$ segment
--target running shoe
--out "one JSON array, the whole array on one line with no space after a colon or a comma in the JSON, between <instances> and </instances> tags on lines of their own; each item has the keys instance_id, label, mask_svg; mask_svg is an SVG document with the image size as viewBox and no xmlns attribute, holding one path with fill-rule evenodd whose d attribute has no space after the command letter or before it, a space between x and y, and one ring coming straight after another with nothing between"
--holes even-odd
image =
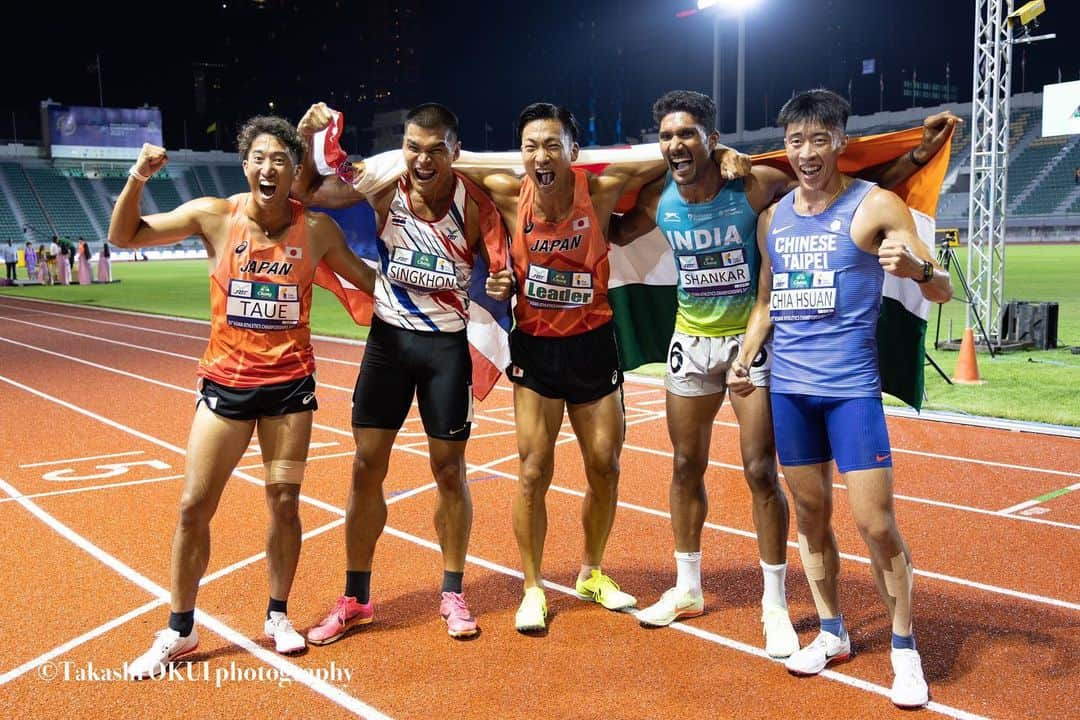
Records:
<instances>
[{"instance_id":1,"label":"running shoe","mask_svg":"<svg viewBox=\"0 0 1080 720\"><path fill-rule=\"evenodd\" d=\"M447 592L441 592L440 614L446 622L449 635L454 638L470 637L477 634L478 626L475 618L471 613L461 593Z\"/></svg>"},{"instance_id":2,"label":"running shoe","mask_svg":"<svg viewBox=\"0 0 1080 720\"><path fill-rule=\"evenodd\" d=\"M589 578L585 580L578 579L576 585L576 592L579 598L596 602L610 610L617 611L626 610L636 605L636 599L631 595L620 590L619 586L608 576L603 574L599 569L592 569Z\"/></svg>"},{"instance_id":3,"label":"running shoe","mask_svg":"<svg viewBox=\"0 0 1080 720\"><path fill-rule=\"evenodd\" d=\"M792 654L787 660L785 664L788 671L795 675L804 676L816 675L822 671L827 665L848 659L851 654L850 636L845 632L842 638L826 631L821 631L812 643Z\"/></svg>"},{"instance_id":4,"label":"running shoe","mask_svg":"<svg viewBox=\"0 0 1080 720\"><path fill-rule=\"evenodd\" d=\"M264 624L264 632L267 637L274 640L276 652L280 654L291 654L299 652L306 648L305 639L294 628L291 622L284 613L276 612L271 612L269 617Z\"/></svg>"},{"instance_id":5,"label":"running shoe","mask_svg":"<svg viewBox=\"0 0 1080 720\"><path fill-rule=\"evenodd\" d=\"M920 656L915 649L895 648L891 652L891 662L895 675L890 694L890 698L895 705L902 708L914 708L926 705L929 700L928 687L923 674Z\"/></svg>"},{"instance_id":6,"label":"running shoe","mask_svg":"<svg viewBox=\"0 0 1080 720\"><path fill-rule=\"evenodd\" d=\"M169 664L181 657L194 651L198 646L198 631L193 627L190 635L182 636L174 629L165 629L157 633L151 648L127 666L128 677L132 679L159 678L163 676Z\"/></svg>"},{"instance_id":7,"label":"running shoe","mask_svg":"<svg viewBox=\"0 0 1080 720\"><path fill-rule=\"evenodd\" d=\"M351 626L367 624L373 621L373 603L360 604L354 597L343 595L338 599L330 613L317 625L308 631L307 638L310 643L317 645L324 645L332 643L340 639Z\"/></svg>"},{"instance_id":8,"label":"running shoe","mask_svg":"<svg viewBox=\"0 0 1080 720\"><path fill-rule=\"evenodd\" d=\"M636 617L642 625L653 627L663 627L669 625L677 619L696 617L701 615L704 611L704 605L703 596L700 592L695 594L678 587L673 587L663 593L656 603L637 612Z\"/></svg>"},{"instance_id":9,"label":"running shoe","mask_svg":"<svg viewBox=\"0 0 1080 720\"><path fill-rule=\"evenodd\" d=\"M542 588L534 586L525 589L523 599L515 616L516 629L520 632L530 632L541 631L546 628L547 607L545 594Z\"/></svg>"},{"instance_id":10,"label":"running shoe","mask_svg":"<svg viewBox=\"0 0 1080 720\"><path fill-rule=\"evenodd\" d=\"M763 632L765 639L765 648L766 654L773 658L787 658L799 651L799 640L791 621L787 609L783 607L774 606L763 608L761 620L763 625Z\"/></svg>"}]
</instances>

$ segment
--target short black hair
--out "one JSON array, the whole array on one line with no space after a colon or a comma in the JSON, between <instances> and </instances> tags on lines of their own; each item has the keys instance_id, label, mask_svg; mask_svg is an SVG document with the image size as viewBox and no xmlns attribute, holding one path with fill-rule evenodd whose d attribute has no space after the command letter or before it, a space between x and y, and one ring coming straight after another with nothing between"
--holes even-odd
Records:
<instances>
[{"instance_id":1,"label":"short black hair","mask_svg":"<svg viewBox=\"0 0 1080 720\"><path fill-rule=\"evenodd\" d=\"M411 124L423 129L430 130L444 129L449 132L455 140L459 139L459 122L457 116L446 106L433 102L429 102L414 107L407 114L405 120L405 127Z\"/></svg>"},{"instance_id":2,"label":"short black hair","mask_svg":"<svg viewBox=\"0 0 1080 720\"><path fill-rule=\"evenodd\" d=\"M572 142L577 143L579 135L579 127L575 117L567 108L550 103L538 102L526 106L520 113L518 123L518 137L522 137L524 129L529 123L539 120L552 119L559 121L563 127L564 131L570 135Z\"/></svg>"},{"instance_id":3,"label":"short black hair","mask_svg":"<svg viewBox=\"0 0 1080 720\"><path fill-rule=\"evenodd\" d=\"M699 92L684 90L674 90L665 94L655 101L652 109L655 122L659 125L665 116L677 112L684 112L689 114L710 133L716 129L717 106L712 98Z\"/></svg>"},{"instance_id":4,"label":"short black hair","mask_svg":"<svg viewBox=\"0 0 1080 720\"><path fill-rule=\"evenodd\" d=\"M271 135L278 139L286 148L291 156L294 164L299 165L304 157L304 144L295 126L285 119L277 116L253 116L241 128L237 137L237 147L241 160L247 160L252 145L258 136L265 134Z\"/></svg>"},{"instance_id":5,"label":"short black hair","mask_svg":"<svg viewBox=\"0 0 1080 720\"><path fill-rule=\"evenodd\" d=\"M842 131L846 129L846 123L851 111L849 102L836 93L822 88L818 88L797 94L784 104L778 116L777 123L780 128L786 128L789 124L801 122L817 122L829 128L837 128Z\"/></svg>"}]
</instances>

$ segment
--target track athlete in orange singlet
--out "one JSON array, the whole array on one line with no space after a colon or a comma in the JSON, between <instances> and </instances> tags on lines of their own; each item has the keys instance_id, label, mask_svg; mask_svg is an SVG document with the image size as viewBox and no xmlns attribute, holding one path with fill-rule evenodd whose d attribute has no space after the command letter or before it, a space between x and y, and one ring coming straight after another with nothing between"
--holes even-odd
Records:
<instances>
[{"instance_id":1,"label":"track athlete in orange singlet","mask_svg":"<svg viewBox=\"0 0 1080 720\"><path fill-rule=\"evenodd\" d=\"M662 159L608 166L599 176L570 167L579 152L577 123L570 111L545 102L527 106L519 117L524 178L498 171L468 171L490 192L513 236L511 248L515 277L509 271L494 274L487 284L490 295L504 299L516 283L517 300L508 374L514 385L514 402L520 465L518 489L513 500L513 524L524 568L524 598L514 620L519 632L544 630L547 610L540 569L547 524L545 496L552 479L555 443L564 414L568 413L582 451L588 484L582 514L586 544L576 586L578 595L612 610L625 610L637 604L635 598L621 590L600 568L616 509L620 454L625 430L621 388L622 376L607 297L608 267L606 235L609 221L620 196L662 175L667 165ZM747 173L750 160L722 147L717 150L728 176Z\"/></svg>"},{"instance_id":2,"label":"track athlete in orange singlet","mask_svg":"<svg viewBox=\"0 0 1080 720\"><path fill-rule=\"evenodd\" d=\"M288 196L305 148L294 127L279 117L253 117L239 133L238 146L250 191L225 199L208 197L192 200L167 213L139 217L139 205L144 183L168 163L165 149L145 144L113 209L108 241L121 248L135 248L174 243L193 234L201 237L209 255L212 317L210 341L198 368L200 391L188 444L179 520L173 539L169 628L158 633L152 647L128 666L131 677L159 677L166 664L198 647L194 613L198 584L207 566L210 546L209 525L227 480L257 431L264 464L266 500L271 513L267 547L271 594L264 629L281 654L302 651L306 643L287 618L286 605L302 543L297 501L305 466L315 402L314 360L308 323L313 275L320 261L361 289L372 292L375 273L348 250L339 227L324 214L307 211Z\"/></svg>"}]
</instances>

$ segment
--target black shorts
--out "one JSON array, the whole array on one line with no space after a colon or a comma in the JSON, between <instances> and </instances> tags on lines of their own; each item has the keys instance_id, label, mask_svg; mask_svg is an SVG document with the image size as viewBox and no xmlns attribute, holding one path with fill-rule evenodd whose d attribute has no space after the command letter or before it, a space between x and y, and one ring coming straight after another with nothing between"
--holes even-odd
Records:
<instances>
[{"instance_id":1,"label":"black shorts","mask_svg":"<svg viewBox=\"0 0 1080 720\"><path fill-rule=\"evenodd\" d=\"M430 332L402 329L373 318L353 396L352 423L354 427L369 427L399 430L407 417L415 392L424 429L428 436L443 440L462 441L469 438L472 418L472 363L465 332Z\"/></svg>"},{"instance_id":2,"label":"black shorts","mask_svg":"<svg viewBox=\"0 0 1080 720\"><path fill-rule=\"evenodd\" d=\"M623 375L620 365L614 323L609 323L601 327L576 335L564 337L533 336L515 329L510 336L511 364L506 373L512 382L528 388L547 398L562 399L571 404L581 404L603 398L623 385Z\"/></svg>"},{"instance_id":3,"label":"black shorts","mask_svg":"<svg viewBox=\"0 0 1080 720\"><path fill-rule=\"evenodd\" d=\"M250 420L315 410L319 407L315 397L316 384L314 376L310 375L300 379L282 383L249 388L237 388L224 386L206 378L200 378L198 385L199 397L195 405L205 402L210 410L219 416L239 420Z\"/></svg>"}]
</instances>

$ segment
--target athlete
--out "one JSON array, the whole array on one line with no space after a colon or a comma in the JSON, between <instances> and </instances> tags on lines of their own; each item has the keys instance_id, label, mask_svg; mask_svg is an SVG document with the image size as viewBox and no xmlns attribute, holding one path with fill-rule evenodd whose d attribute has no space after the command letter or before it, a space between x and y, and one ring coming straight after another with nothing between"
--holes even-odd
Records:
<instances>
[{"instance_id":1,"label":"athlete","mask_svg":"<svg viewBox=\"0 0 1080 720\"><path fill-rule=\"evenodd\" d=\"M908 207L893 193L839 172L837 164L847 145L845 130L849 103L830 91L814 90L794 96L779 112L787 156L800 184L764 213L756 235L762 257L757 296L742 347L727 376L734 395L747 396L755 392L750 369L772 328L771 403L779 458L795 503L800 555L822 625L815 640L786 659L787 670L797 675L814 675L831 663L848 658L852 651L838 599L839 554L831 525L832 494L831 461L835 458L857 527L870 552L872 576L892 620L892 702L901 707L918 707L928 702L928 691L912 631L912 559L894 518L891 450L882 408L876 337L884 272L915 281L926 299L942 304L952 296L950 276L936 265L918 236Z\"/></svg>"},{"instance_id":2,"label":"athlete","mask_svg":"<svg viewBox=\"0 0 1080 720\"><path fill-rule=\"evenodd\" d=\"M159 632L151 648L128 667L132 678L159 676L166 664L195 650L199 642L193 619L197 590L209 560L210 524L226 483L256 431L263 459L266 500L271 513L266 550L270 579L270 596L264 629L279 653L303 651L306 643L287 618L287 602L302 545L298 503L316 402L315 363L308 324L314 271L321 260L360 289L372 292L375 274L348 250L339 227L323 213L309 212L288 196L303 153L303 144L293 125L278 117L255 117L243 125L237 144L250 190L225 199L205 197L188 202L169 212L139 217L143 185L169 161L165 149L145 143L114 208L107 240L122 249L171 244L191 235L201 236L209 257L211 320L210 342L199 364L199 395L186 453L184 485L172 548L171 609L167 630Z\"/></svg>"},{"instance_id":3,"label":"athlete","mask_svg":"<svg viewBox=\"0 0 1080 720\"><path fill-rule=\"evenodd\" d=\"M725 182L708 156L718 140L715 103L707 95L678 89L658 98L652 110L659 129L660 148L670 172L642 188L635 209L613 220L611 242L624 245L658 226L673 249L678 281L675 331L670 342L665 380L667 425L674 452L670 500L677 572L676 585L664 593L657 603L638 612L638 619L646 626L665 626L678 619L700 615L705 609L700 577L701 535L708 508L704 476L708 463L713 423L725 397L727 372L741 347L756 294L760 258L756 243L757 216L770 204L795 186L795 177L777 168L757 163L746 177ZM773 657L788 657L798 649L798 639L788 615L785 590L788 505L778 481L768 387L771 358L770 344L767 339L750 366L751 381L764 392L729 399L737 418L744 475L751 492L753 517L763 575L762 618L766 653ZM888 186L906 178L940 149L957 119L947 112L926 119L923 141L915 153L870 171Z\"/></svg>"},{"instance_id":4,"label":"athlete","mask_svg":"<svg viewBox=\"0 0 1080 720\"><path fill-rule=\"evenodd\" d=\"M582 452L587 480L582 512L585 545L576 587L578 595L614 611L631 609L637 602L600 569L616 508L620 453L625 431L621 386L623 381L607 292L609 269L606 235L612 213L620 196L662 175L666 165L662 159L613 165L596 175L571 167L579 152L577 122L569 110L546 103L535 103L522 110L518 123L525 175L477 171L475 176L491 194L512 234L513 272L494 273L488 282L489 293L502 298L516 285L515 328L510 338L511 364L506 373L514 384L516 431L520 461L518 488L513 501L513 525L524 569L524 597L515 618L516 629L525 633L546 628L547 605L541 578L541 563L547 526L546 493L552 480L555 444L564 416L568 414ZM715 154L729 176L747 172L749 159L720 146Z\"/></svg>"},{"instance_id":5,"label":"athlete","mask_svg":"<svg viewBox=\"0 0 1080 720\"><path fill-rule=\"evenodd\" d=\"M484 212L495 218L488 231L496 233L495 243L505 247L505 231L490 200L472 183L455 175L450 165L460 152L457 117L443 105L428 103L412 109L406 117L403 142L405 174L382 190L365 189L383 155L355 165L355 182L323 181L309 159L296 189L306 204L339 209L367 200L376 212L380 261L377 271L374 317L354 392L352 421L356 448L346 519L346 575L344 592L324 619L307 633L309 642L321 645L339 640L351 626L370 623L374 616L370 587L374 550L388 517L383 488L393 444L416 395L428 443L432 472L439 491L434 520L442 552L444 568L439 609L451 638L470 637L478 632L477 622L464 600L462 583L473 514L464 456L472 421L471 360L466 334L474 251L488 255L481 228ZM298 127L308 139L331 124L332 112L323 102L310 107Z\"/></svg>"}]
</instances>

